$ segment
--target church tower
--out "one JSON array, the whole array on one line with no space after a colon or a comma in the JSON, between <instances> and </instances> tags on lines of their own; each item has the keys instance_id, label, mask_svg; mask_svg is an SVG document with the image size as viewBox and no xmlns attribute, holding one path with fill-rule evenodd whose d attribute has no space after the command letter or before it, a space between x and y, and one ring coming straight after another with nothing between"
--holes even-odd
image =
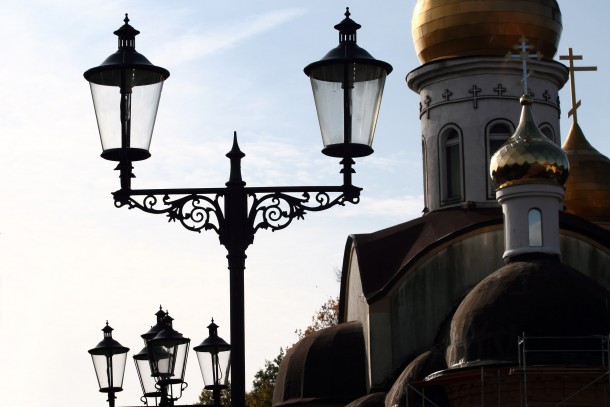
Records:
<instances>
[{"instance_id":1,"label":"church tower","mask_svg":"<svg viewBox=\"0 0 610 407\"><path fill-rule=\"evenodd\" d=\"M536 124L547 138L556 144L560 143L559 117L560 111L558 92L568 80L568 72L565 66L553 60L562 30L560 10L556 0L540 0L524 2L515 2L511 0L465 0L457 2L450 0L419 0L414 11L412 21L412 36L421 65L407 75L408 86L420 95L419 114L421 122L424 177L425 212L454 207L497 207L493 183L487 174L491 156L515 131L519 114L519 99L523 93L521 65L514 62L510 51L524 36L539 53L528 63L530 68L526 95L531 99L537 120Z\"/></svg>"}]
</instances>

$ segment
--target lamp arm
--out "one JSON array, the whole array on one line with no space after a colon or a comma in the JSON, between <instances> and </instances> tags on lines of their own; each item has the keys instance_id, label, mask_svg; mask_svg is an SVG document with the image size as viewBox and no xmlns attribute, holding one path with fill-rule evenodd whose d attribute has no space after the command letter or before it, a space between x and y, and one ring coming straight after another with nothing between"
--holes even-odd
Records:
<instances>
[{"instance_id":1,"label":"lamp arm","mask_svg":"<svg viewBox=\"0 0 610 407\"><path fill-rule=\"evenodd\" d=\"M136 208L151 214L166 214L169 222L179 221L187 230L198 232L202 230L213 230L220 234L225 222L219 200L226 192L226 188L208 188L204 189L162 189L128 190L122 189L113 193L116 208L126 206L130 209Z\"/></svg>"},{"instance_id":2,"label":"lamp arm","mask_svg":"<svg viewBox=\"0 0 610 407\"><path fill-rule=\"evenodd\" d=\"M351 185L339 186L295 186L273 187L246 187L242 189L244 196L249 197L250 202L247 218L248 228L252 237L260 229L280 230L285 228L295 219L303 219L306 212L320 212L338 205L344 206L346 202L355 204L359 202L361 188ZM191 231L214 230L222 239L226 226L222 200L226 199L228 188L145 189L139 190L121 189L113 193L116 208L127 206L130 210L135 208L151 214L166 214L169 222L179 221L185 228Z\"/></svg>"},{"instance_id":3,"label":"lamp arm","mask_svg":"<svg viewBox=\"0 0 610 407\"><path fill-rule=\"evenodd\" d=\"M252 201L249 211L248 218L254 233L261 229L269 229L273 231L284 229L295 219L304 219L306 212L321 212L337 205L344 206L346 202L358 204L361 189L351 185L347 187L343 186L311 187L304 186L300 187L258 188L246 188Z\"/></svg>"}]
</instances>

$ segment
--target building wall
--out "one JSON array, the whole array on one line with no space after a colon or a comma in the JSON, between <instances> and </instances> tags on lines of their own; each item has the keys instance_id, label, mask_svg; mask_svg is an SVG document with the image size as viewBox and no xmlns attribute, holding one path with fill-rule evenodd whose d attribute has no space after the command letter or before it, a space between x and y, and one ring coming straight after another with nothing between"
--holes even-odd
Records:
<instances>
[{"instance_id":1,"label":"building wall","mask_svg":"<svg viewBox=\"0 0 610 407\"><path fill-rule=\"evenodd\" d=\"M415 266L397 283L394 290L389 294L391 306L392 357L390 371L396 371L404 367L404 363L431 347L435 342L440 328L465 296L475 285L490 273L502 266L503 234L501 227L483 229L452 242L436 250Z\"/></svg>"}]
</instances>

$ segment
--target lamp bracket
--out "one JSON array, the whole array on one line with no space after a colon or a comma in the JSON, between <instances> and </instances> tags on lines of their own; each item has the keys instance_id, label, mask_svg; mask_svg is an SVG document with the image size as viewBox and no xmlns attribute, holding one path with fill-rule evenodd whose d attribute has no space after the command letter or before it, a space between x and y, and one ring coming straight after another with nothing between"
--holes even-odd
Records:
<instances>
[{"instance_id":1,"label":"lamp bracket","mask_svg":"<svg viewBox=\"0 0 610 407\"><path fill-rule=\"evenodd\" d=\"M228 248L231 227L228 222L236 220L234 216L227 216L228 211L237 210L243 213L240 230L241 242L244 248L251 244L257 231L263 229L275 231L288 227L294 219L304 219L306 212L320 212L338 205L344 206L346 202L355 204L359 202L361 188L349 185L340 186L263 187L237 187L237 191L230 191L231 186L224 188L120 190L113 193L116 207L127 206L130 210L135 208L151 214L166 214L169 222L179 222L188 230L200 233L203 230L214 230L218 235L221 243Z\"/></svg>"}]
</instances>

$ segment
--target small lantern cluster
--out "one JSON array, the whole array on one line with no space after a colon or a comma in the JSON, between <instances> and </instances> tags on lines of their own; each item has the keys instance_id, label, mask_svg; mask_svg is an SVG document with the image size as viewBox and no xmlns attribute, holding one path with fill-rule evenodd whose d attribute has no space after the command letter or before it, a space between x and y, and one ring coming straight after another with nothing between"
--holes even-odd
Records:
<instances>
[{"instance_id":1,"label":"small lantern cluster","mask_svg":"<svg viewBox=\"0 0 610 407\"><path fill-rule=\"evenodd\" d=\"M156 324L147 332L141 335L144 341L144 348L133 357L143 392L142 401L147 406L173 406L174 401L179 399L187 385L184 379L190 339L185 337L173 328L173 318L160 308L156 315ZM121 391L128 349L112 338L112 329L108 324L103 328L104 338L95 348L88 350L92 357L100 391L109 394L108 400L110 407L114 407L115 393ZM217 335L217 326L213 320L209 327L209 337L194 349L197 355L204 381L205 388L213 391L215 405L220 407L220 390L227 387L228 380L230 345Z\"/></svg>"}]
</instances>

